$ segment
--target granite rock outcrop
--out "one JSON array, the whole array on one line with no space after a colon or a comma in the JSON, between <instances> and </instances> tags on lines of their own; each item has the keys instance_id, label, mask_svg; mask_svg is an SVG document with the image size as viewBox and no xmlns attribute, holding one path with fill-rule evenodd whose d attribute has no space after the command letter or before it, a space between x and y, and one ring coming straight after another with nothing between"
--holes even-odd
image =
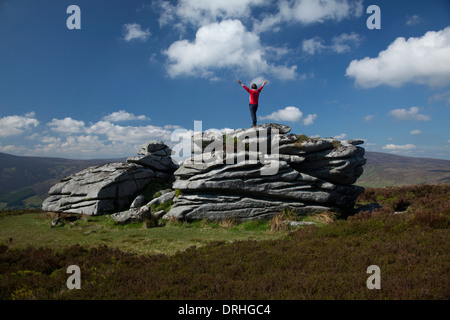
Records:
<instances>
[{"instance_id":1,"label":"granite rock outcrop","mask_svg":"<svg viewBox=\"0 0 450 320\"><path fill-rule=\"evenodd\" d=\"M111 163L87 168L79 172L63 178L49 190L49 197L44 200L42 207L44 211L98 215L114 213L128 209L132 206L138 208L145 200L141 198L133 204L137 195L153 181L165 181L173 178L173 172L179 167L171 158L171 150L162 141L149 141L140 148L138 152L139 156L128 158L126 163Z\"/></svg>"},{"instance_id":2,"label":"granite rock outcrop","mask_svg":"<svg viewBox=\"0 0 450 320\"><path fill-rule=\"evenodd\" d=\"M277 124L265 124L249 129L240 129L225 133L209 132L198 133L192 137L194 155L183 162L174 173L175 181L172 188L180 190L181 195L174 199L174 204L164 219L197 220L203 219L218 220L232 217L238 220L261 219L269 219L286 207L290 208L299 215L312 214L329 210L347 213L352 211L357 197L365 188L353 185L361 174L366 160L364 156L365 150L361 146L363 140L349 140L341 141L331 138L307 138L289 133L290 127Z\"/></svg>"}]
</instances>

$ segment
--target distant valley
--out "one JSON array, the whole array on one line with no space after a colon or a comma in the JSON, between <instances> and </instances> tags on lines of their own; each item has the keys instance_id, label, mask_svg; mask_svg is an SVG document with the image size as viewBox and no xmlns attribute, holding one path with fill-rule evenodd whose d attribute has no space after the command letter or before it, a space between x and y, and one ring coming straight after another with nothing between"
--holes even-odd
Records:
<instances>
[{"instance_id":1,"label":"distant valley","mask_svg":"<svg viewBox=\"0 0 450 320\"><path fill-rule=\"evenodd\" d=\"M47 197L47 193L51 186L62 178L91 166L114 162L124 162L125 158L119 159L73 160L69 159L41 157L24 157L0 153L0 210L5 210L27 208L40 208L43 200ZM423 184L450 183L450 161L437 159L407 157L375 152L366 152L367 163L364 167L364 173L358 180L356 184L365 187L378 187Z\"/></svg>"},{"instance_id":2,"label":"distant valley","mask_svg":"<svg viewBox=\"0 0 450 320\"><path fill-rule=\"evenodd\" d=\"M61 158L39 157L26 157L0 153L0 210L22 208L40 208L43 200L47 197L47 193L51 187L62 178L73 173L80 171L88 167L113 162L122 162L126 159L105 159L83 160L74 160Z\"/></svg>"},{"instance_id":3,"label":"distant valley","mask_svg":"<svg viewBox=\"0 0 450 320\"><path fill-rule=\"evenodd\" d=\"M450 160L424 158L408 157L376 152L366 152L367 163L364 167L364 173L355 184L365 187L377 187L396 186L424 184L450 183Z\"/></svg>"}]
</instances>

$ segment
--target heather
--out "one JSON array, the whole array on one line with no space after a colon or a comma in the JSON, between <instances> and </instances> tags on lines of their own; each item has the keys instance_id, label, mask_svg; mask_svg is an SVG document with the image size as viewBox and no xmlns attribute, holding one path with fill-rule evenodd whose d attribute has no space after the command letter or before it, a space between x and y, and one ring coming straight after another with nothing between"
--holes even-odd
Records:
<instances>
[{"instance_id":1,"label":"heather","mask_svg":"<svg viewBox=\"0 0 450 320\"><path fill-rule=\"evenodd\" d=\"M362 211L346 218L329 213L322 216L334 218L323 223L280 231L269 230L275 225L274 221L252 228L268 235L281 234L275 239L211 240L199 246L190 246L172 254L153 254L128 251L105 245L89 246L77 244L64 247L32 246L18 249L4 241L0 249L0 299L368 299L450 299L450 257L449 232L450 210L450 184L368 189L358 197L358 207L377 202L383 207L372 212ZM204 222L191 225L168 226L177 230L206 230L234 233L239 226L230 222L221 226ZM81 290L68 290L66 268L73 263L81 268ZM381 290L368 290L366 268L371 265L378 265L381 270ZM145 246L145 243L136 242L135 246ZM11 218L6 214L2 219Z\"/></svg>"}]
</instances>

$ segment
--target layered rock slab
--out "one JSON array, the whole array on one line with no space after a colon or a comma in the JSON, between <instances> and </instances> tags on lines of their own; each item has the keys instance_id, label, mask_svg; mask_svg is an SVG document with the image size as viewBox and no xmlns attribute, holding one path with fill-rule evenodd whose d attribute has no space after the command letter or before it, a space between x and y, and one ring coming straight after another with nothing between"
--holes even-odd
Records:
<instances>
[{"instance_id":1,"label":"layered rock slab","mask_svg":"<svg viewBox=\"0 0 450 320\"><path fill-rule=\"evenodd\" d=\"M145 199L140 199L140 203L132 203L137 194L153 181L161 181L173 179L172 172L179 167L171 158L171 151L162 141L149 141L138 150L139 157L129 157L126 163L112 163L88 168L64 178L50 189L48 198L44 200L42 207L44 211L98 215L114 213L129 209L130 206L139 207Z\"/></svg>"},{"instance_id":2,"label":"layered rock slab","mask_svg":"<svg viewBox=\"0 0 450 320\"><path fill-rule=\"evenodd\" d=\"M197 148L201 147L203 153L195 155L184 162L174 174L176 179L172 188L181 190L182 195L174 199L174 205L165 217L189 220L197 220L205 218L215 220L234 218L241 220L256 219L267 219L280 212L282 208L289 207L300 215L311 214L327 210L340 211L349 211L353 208L355 199L365 189L352 185L362 173L362 167L365 163L364 149L357 146L364 142L360 140L337 141L331 138L299 141L296 135L288 134L291 129L287 126L272 123L246 130L241 129L226 133L226 137L235 137L251 143L261 137L259 133L255 135L255 131L270 129L268 135L266 131L262 136L271 142L271 147L278 146L278 152L269 157L261 151L260 146L253 148L257 152L251 152L252 146L248 146L242 158L246 161L236 161L240 152L227 150L222 155L220 150L214 150L216 155L212 156L208 147L215 138L210 132L203 134L204 140L199 135L192 137ZM272 170L275 162L277 171Z\"/></svg>"},{"instance_id":3,"label":"layered rock slab","mask_svg":"<svg viewBox=\"0 0 450 320\"><path fill-rule=\"evenodd\" d=\"M43 203L43 210L47 211L73 213L92 215L100 215L119 211L129 207L136 194L157 177L153 170L129 163L111 163L100 166L91 167L64 178L49 190L49 196Z\"/></svg>"},{"instance_id":4,"label":"layered rock slab","mask_svg":"<svg viewBox=\"0 0 450 320\"><path fill-rule=\"evenodd\" d=\"M172 150L161 141L151 140L153 141L149 141L138 150L138 155L136 156L130 157L127 159L127 163L133 163L149 168L158 172L162 172L170 175L178 168L178 164L174 162L171 156Z\"/></svg>"}]
</instances>

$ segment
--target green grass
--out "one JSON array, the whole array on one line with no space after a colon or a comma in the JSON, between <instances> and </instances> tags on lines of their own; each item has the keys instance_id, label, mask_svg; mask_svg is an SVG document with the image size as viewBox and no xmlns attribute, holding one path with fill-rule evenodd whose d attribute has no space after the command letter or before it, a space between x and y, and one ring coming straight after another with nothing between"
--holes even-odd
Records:
<instances>
[{"instance_id":1,"label":"green grass","mask_svg":"<svg viewBox=\"0 0 450 320\"><path fill-rule=\"evenodd\" d=\"M34 196L29 197L22 200L24 204L25 208L41 208L42 206L42 200L38 195L34 195Z\"/></svg>"},{"instance_id":2,"label":"green grass","mask_svg":"<svg viewBox=\"0 0 450 320\"><path fill-rule=\"evenodd\" d=\"M310 139L307 135L303 134L299 134L298 136L297 134L297 142L302 143L300 142L307 141Z\"/></svg>"},{"instance_id":3,"label":"green grass","mask_svg":"<svg viewBox=\"0 0 450 320\"><path fill-rule=\"evenodd\" d=\"M0 208L1 209L9 209L9 210L28 207L28 208L35 207L33 208L40 207L43 201L36 195L36 191L31 187L26 187L9 193L1 194L0 197L0 203L4 204Z\"/></svg>"},{"instance_id":4,"label":"green grass","mask_svg":"<svg viewBox=\"0 0 450 320\"><path fill-rule=\"evenodd\" d=\"M116 225L106 217L89 217L52 229L48 226L52 218L44 213L6 212L0 214L0 299L229 299L255 300L286 299L369 299L384 300L407 299L450 299L450 201L450 184L368 189L357 199L358 205L380 203L384 208L370 212L364 211L344 219L338 219L329 212L305 218L318 224L284 232L269 232L272 221L250 221L239 224L232 220L218 222L198 221L193 223L171 222L162 227L145 229L144 224ZM82 290L68 290L66 268L74 263L81 268ZM381 290L369 290L365 284L369 276L366 271L371 264L381 268ZM292 211L286 210L276 217L291 217ZM402 214L394 214L401 207Z\"/></svg>"},{"instance_id":5,"label":"green grass","mask_svg":"<svg viewBox=\"0 0 450 320\"><path fill-rule=\"evenodd\" d=\"M240 240L253 240L276 239L281 238L284 234L270 232L268 222L251 221L229 227L217 223L202 221L192 223L170 222L163 227L145 228L145 222L126 225L117 225L108 216L86 217L73 222L67 222L63 225L53 228L49 227L53 217L43 213L27 213L25 214L9 214L0 219L0 244L7 244L13 238L11 248L22 249L28 246L45 247L60 250L70 245L78 244L85 247L94 247L102 245L140 254L155 254L159 253L170 254L185 250L192 246L201 247L213 241L223 241L227 243Z\"/></svg>"}]
</instances>

